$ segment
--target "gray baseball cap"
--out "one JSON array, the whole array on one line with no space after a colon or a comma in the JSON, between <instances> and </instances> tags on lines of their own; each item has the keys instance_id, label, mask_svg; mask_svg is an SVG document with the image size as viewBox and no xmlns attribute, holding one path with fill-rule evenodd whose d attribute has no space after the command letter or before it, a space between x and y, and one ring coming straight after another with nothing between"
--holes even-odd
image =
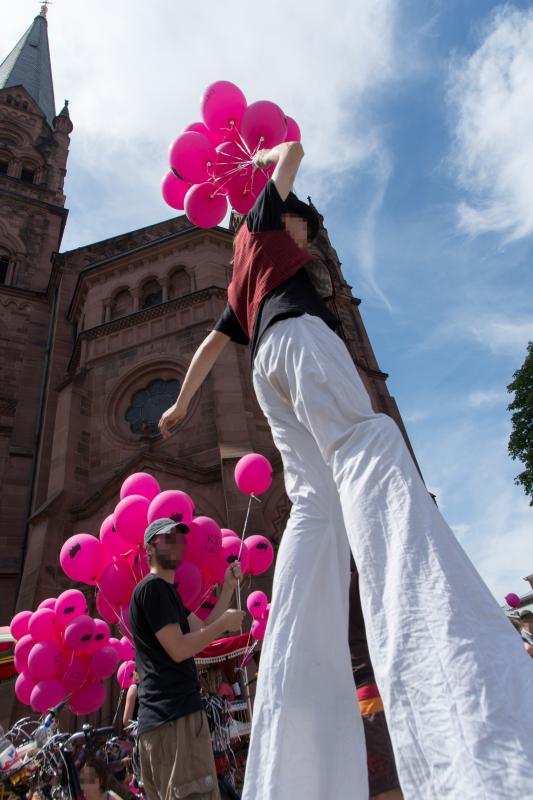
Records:
<instances>
[{"instance_id":1,"label":"gray baseball cap","mask_svg":"<svg viewBox=\"0 0 533 800\"><path fill-rule=\"evenodd\" d=\"M176 522L169 518L163 518L153 521L146 529L144 535L144 545L148 544L155 536L169 533L175 530L181 533L189 533L190 529L187 524L180 522Z\"/></svg>"}]
</instances>

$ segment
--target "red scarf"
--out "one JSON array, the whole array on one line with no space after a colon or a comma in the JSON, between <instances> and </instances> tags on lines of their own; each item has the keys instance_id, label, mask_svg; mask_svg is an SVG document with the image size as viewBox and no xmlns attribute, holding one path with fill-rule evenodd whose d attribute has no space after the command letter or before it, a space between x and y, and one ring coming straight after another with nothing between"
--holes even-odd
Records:
<instances>
[{"instance_id":1,"label":"red scarf","mask_svg":"<svg viewBox=\"0 0 533 800\"><path fill-rule=\"evenodd\" d=\"M281 230L251 233L244 222L235 238L234 247L233 273L231 282L228 287L228 298L230 305L247 336L251 339L255 320L261 303L268 294L291 277L306 264L313 260L313 255L298 246L287 231Z\"/></svg>"}]
</instances>

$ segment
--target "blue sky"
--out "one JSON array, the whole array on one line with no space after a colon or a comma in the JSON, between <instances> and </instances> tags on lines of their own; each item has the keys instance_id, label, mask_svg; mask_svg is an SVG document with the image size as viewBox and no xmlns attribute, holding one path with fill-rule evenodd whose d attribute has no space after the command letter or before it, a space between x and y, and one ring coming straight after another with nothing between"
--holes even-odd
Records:
<instances>
[{"instance_id":1,"label":"blue sky","mask_svg":"<svg viewBox=\"0 0 533 800\"><path fill-rule=\"evenodd\" d=\"M63 247L75 247L170 217L158 193L169 141L198 116L199 96L209 82L223 78L239 83L250 101L266 98L277 102L301 125L306 156L297 188L320 208L354 294L362 299L361 311L381 368L390 375L388 387L397 400L428 487L437 494L442 511L499 601L507 591L525 592L522 577L533 572L531 544L533 511L512 478L521 468L506 455L510 427L505 388L524 359L528 340L533 338L533 192L533 6L526 2L501 4L480 0L361 0L306 3L305 9L274 0L255 17L241 2L205 3L190 10L172 0L93 2L88 6L73 0L56 0L48 13L57 109L68 96L74 127L66 188L70 215ZM40 7L31 0L2 0L1 59L9 51Z\"/></svg>"}]
</instances>

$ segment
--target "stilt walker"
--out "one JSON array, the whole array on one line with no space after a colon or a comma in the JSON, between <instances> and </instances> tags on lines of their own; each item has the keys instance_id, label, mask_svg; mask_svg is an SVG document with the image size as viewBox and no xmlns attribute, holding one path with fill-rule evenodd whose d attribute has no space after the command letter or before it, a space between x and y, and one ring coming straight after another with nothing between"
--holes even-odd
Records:
<instances>
[{"instance_id":1,"label":"stilt walker","mask_svg":"<svg viewBox=\"0 0 533 800\"><path fill-rule=\"evenodd\" d=\"M348 351L334 330L337 321L320 299L309 276L312 257L304 248L319 226L314 211L290 192L304 152L300 144L292 141L254 155L256 167L276 169L235 237L233 271L226 311L195 354L175 405L164 414L160 424L163 434L186 415L190 401L228 341L251 345L254 389L283 460L286 491L293 505L277 558L269 623L262 651L243 800L365 800L368 796L366 755L361 717L354 692L348 638L349 549L357 565L370 654L390 730L400 782L406 800L514 800L533 797L533 703L532 698L533 666L520 641L428 494L394 420L375 411Z\"/></svg>"}]
</instances>

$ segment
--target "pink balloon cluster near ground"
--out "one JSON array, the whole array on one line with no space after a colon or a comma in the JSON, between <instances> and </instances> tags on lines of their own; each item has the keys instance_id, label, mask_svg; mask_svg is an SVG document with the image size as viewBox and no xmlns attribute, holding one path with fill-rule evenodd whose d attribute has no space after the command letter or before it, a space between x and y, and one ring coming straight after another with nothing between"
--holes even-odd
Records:
<instances>
[{"instance_id":1,"label":"pink balloon cluster near ground","mask_svg":"<svg viewBox=\"0 0 533 800\"><path fill-rule=\"evenodd\" d=\"M228 202L237 213L245 215L250 211L271 174L271 170L258 169L251 160L259 149L269 149L285 141L301 141L301 132L295 120L285 114L277 104L267 100L261 100L248 104L245 96L239 87L228 81L220 80L208 86L201 99L200 110L203 121L190 124L171 144L169 150L170 171L162 178L162 197L172 208L185 211L190 221L197 226L207 228L221 224L228 209Z\"/></svg>"},{"instance_id":2,"label":"pink balloon cluster near ground","mask_svg":"<svg viewBox=\"0 0 533 800\"><path fill-rule=\"evenodd\" d=\"M116 508L101 523L99 537L84 532L75 534L65 541L60 552L60 564L71 581L91 587L86 593L71 587L57 597L44 600L35 611L21 611L13 617L9 630L16 641L14 660L18 675L15 685L17 698L41 714L69 696L69 708L78 715L90 714L102 707L106 697L105 681L114 675L123 690L135 680L134 651L129 620L129 604L134 587L149 571L143 540L146 526L157 519L167 518L189 525L184 555L176 570L175 583L185 606L205 620L218 603L215 586L223 584L230 565L239 560L243 574L259 575L268 570L274 559L274 547L264 535L254 534L243 539L233 530L222 527L211 517L196 515L194 501L185 491L172 489L162 491L156 479L147 473L140 472L131 475L123 482ZM235 467L235 483L246 495L257 495L267 490L272 480L272 469L267 459L253 452L242 458ZM256 639L263 639L268 609L265 596L261 614L254 616L252 632ZM96 586L94 600L98 617L90 614L92 588ZM110 625L117 626L122 638L112 637Z\"/></svg>"}]
</instances>

